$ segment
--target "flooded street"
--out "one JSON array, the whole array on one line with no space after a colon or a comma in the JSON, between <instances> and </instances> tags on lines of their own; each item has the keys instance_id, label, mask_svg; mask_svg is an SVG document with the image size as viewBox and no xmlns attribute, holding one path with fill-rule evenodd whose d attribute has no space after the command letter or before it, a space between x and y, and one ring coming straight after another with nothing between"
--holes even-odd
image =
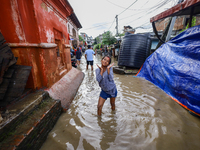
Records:
<instances>
[{"instance_id":1,"label":"flooded street","mask_svg":"<svg viewBox=\"0 0 200 150\"><path fill-rule=\"evenodd\" d=\"M143 79L135 77L132 75L124 75L114 74L114 78L118 91L118 95L116 99L116 109L114 112L111 110L109 98L104 104L101 117L97 117L97 106L99 95L101 90L95 77L95 71L88 70L86 70L86 62L84 56L82 56L81 65L77 68L85 73L85 77L78 91L76 96L67 112L62 114L52 131L49 134L47 139L40 150L91 150L95 149L100 150L104 150L108 149L115 150L160 150L160 149L165 150L200 150L200 119L191 115L183 108L169 97L161 90L149 82ZM98 55L94 57L94 70L97 68L96 64L100 65L101 57L102 56ZM117 61L115 61L115 65L117 65Z\"/></svg>"}]
</instances>

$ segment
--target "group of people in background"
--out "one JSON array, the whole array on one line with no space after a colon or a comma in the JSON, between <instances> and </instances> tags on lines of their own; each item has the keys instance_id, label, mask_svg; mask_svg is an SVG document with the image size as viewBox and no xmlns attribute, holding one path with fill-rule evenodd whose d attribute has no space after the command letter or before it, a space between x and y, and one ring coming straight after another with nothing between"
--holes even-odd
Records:
<instances>
[{"instance_id":1,"label":"group of people in background","mask_svg":"<svg viewBox=\"0 0 200 150\"><path fill-rule=\"evenodd\" d=\"M99 84L101 91L99 97L97 108L97 115L100 116L101 116L102 112L102 109L105 102L109 97L112 111L116 110L115 109L115 100L117 96L117 89L113 79L113 71L112 66L113 68L114 63L111 64L111 58L110 56L106 54L102 59L101 61L101 65L98 65L97 63L97 68L95 71L96 75L96 79ZM93 55L96 55L96 50L94 51L91 46L92 45L88 45L88 49L85 52L85 58L87 62L86 69L87 71L89 64L91 67L92 72L93 70ZM74 49L75 55L77 60L77 64L80 65L81 58L82 54L81 47L76 48L78 49Z\"/></svg>"},{"instance_id":2,"label":"group of people in background","mask_svg":"<svg viewBox=\"0 0 200 150\"><path fill-rule=\"evenodd\" d=\"M96 51L94 52L91 46L92 45L88 45L88 48L85 52L85 56L86 60L87 60L87 64L86 69L88 69L89 64L91 66L91 70L93 70L93 55L96 55ZM82 47L80 46L76 48L75 45L73 48L75 57L77 61L77 65L80 65L81 58L82 56L82 52L83 52L85 51L83 51L82 50Z\"/></svg>"},{"instance_id":3,"label":"group of people in background","mask_svg":"<svg viewBox=\"0 0 200 150\"><path fill-rule=\"evenodd\" d=\"M80 65L81 58L82 54L82 50L83 50L81 46L78 47L74 46L73 46L72 50L73 48L73 52L75 56L77 61L77 65Z\"/></svg>"},{"instance_id":4,"label":"group of people in background","mask_svg":"<svg viewBox=\"0 0 200 150\"><path fill-rule=\"evenodd\" d=\"M112 51L111 47L108 47L106 46L100 49L102 54L102 56L104 56L108 55L112 56Z\"/></svg>"}]
</instances>

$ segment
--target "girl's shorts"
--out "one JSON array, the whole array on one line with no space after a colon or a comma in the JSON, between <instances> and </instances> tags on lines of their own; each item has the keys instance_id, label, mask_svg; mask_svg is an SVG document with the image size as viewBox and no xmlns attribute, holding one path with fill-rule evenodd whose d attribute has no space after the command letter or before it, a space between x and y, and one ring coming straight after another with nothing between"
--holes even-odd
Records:
<instances>
[{"instance_id":1,"label":"girl's shorts","mask_svg":"<svg viewBox=\"0 0 200 150\"><path fill-rule=\"evenodd\" d=\"M79 61L82 59L77 59Z\"/></svg>"},{"instance_id":2,"label":"girl's shorts","mask_svg":"<svg viewBox=\"0 0 200 150\"><path fill-rule=\"evenodd\" d=\"M108 98L112 98L112 96L111 95L106 93L106 92L102 90L100 94L100 98L101 97L106 100ZM117 97L117 88L115 91L115 96L113 97Z\"/></svg>"}]
</instances>

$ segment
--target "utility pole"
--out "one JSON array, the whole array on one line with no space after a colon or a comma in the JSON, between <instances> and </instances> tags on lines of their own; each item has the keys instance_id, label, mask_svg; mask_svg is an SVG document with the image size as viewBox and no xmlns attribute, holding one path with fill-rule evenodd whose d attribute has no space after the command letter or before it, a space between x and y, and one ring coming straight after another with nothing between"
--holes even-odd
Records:
<instances>
[{"instance_id":1,"label":"utility pole","mask_svg":"<svg viewBox=\"0 0 200 150\"><path fill-rule=\"evenodd\" d=\"M116 17L116 36L118 36L118 15L116 15L115 19Z\"/></svg>"}]
</instances>

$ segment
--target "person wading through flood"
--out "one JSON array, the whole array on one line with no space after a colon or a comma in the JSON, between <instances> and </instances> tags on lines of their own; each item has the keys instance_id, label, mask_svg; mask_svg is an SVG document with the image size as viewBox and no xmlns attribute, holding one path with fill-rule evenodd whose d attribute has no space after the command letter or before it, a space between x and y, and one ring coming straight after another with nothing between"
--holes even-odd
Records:
<instances>
[{"instance_id":1,"label":"person wading through flood","mask_svg":"<svg viewBox=\"0 0 200 150\"><path fill-rule=\"evenodd\" d=\"M85 57L87 61L86 71L87 69L88 71L88 66L90 63L91 67L91 70L93 70L93 54L96 55L96 54L97 53L92 50L90 45L88 45L88 48L85 52Z\"/></svg>"},{"instance_id":2,"label":"person wading through flood","mask_svg":"<svg viewBox=\"0 0 200 150\"><path fill-rule=\"evenodd\" d=\"M80 48L77 48L76 54L77 64L80 65L81 57L82 54Z\"/></svg>"},{"instance_id":3,"label":"person wading through flood","mask_svg":"<svg viewBox=\"0 0 200 150\"><path fill-rule=\"evenodd\" d=\"M100 117L101 116L102 110L104 103L108 97L109 98L110 98L111 109L114 111L115 109L115 99L117 95L117 89L113 79L113 72L112 67L114 64L115 63L111 64L111 60L110 56L104 56L101 61L101 68L98 64L97 66L99 67L95 70L96 74L96 80L98 81L100 88L101 86L101 90L100 94L97 109L98 107L97 113Z\"/></svg>"}]
</instances>

